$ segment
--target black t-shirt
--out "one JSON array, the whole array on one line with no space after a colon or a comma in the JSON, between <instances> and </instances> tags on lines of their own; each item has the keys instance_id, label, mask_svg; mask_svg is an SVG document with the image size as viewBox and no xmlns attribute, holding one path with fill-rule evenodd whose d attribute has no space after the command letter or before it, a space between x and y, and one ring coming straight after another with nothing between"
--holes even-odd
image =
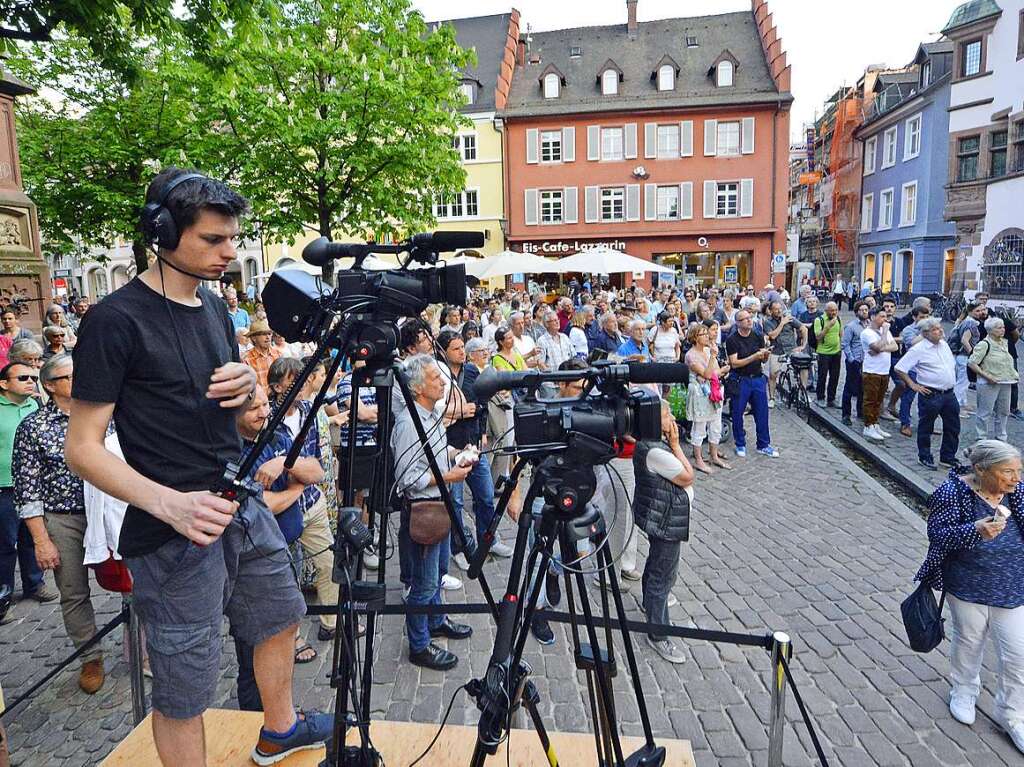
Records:
<instances>
[{"instance_id":1,"label":"black t-shirt","mask_svg":"<svg viewBox=\"0 0 1024 767\"><path fill-rule=\"evenodd\" d=\"M746 338L736 331L726 339L726 351L730 357L735 354L739 360L751 355L765 347L765 338L754 330ZM734 368L733 372L739 376L752 377L762 376L762 364L760 360L755 360L744 366Z\"/></svg>"},{"instance_id":2,"label":"black t-shirt","mask_svg":"<svg viewBox=\"0 0 1024 767\"><path fill-rule=\"evenodd\" d=\"M220 408L218 401L205 398L212 370L230 361L239 361L238 347L224 301L202 287L198 292L202 305L194 308L168 300L136 278L98 303L83 317L73 355L75 367L72 396L78 400L115 404L114 419L120 445L127 463L152 481L182 491L210 490L221 476L226 462L237 460L241 449L232 409ZM141 509L129 505L121 531L119 549L122 556L136 556L152 552L178 534L172 528Z\"/></svg>"}]
</instances>

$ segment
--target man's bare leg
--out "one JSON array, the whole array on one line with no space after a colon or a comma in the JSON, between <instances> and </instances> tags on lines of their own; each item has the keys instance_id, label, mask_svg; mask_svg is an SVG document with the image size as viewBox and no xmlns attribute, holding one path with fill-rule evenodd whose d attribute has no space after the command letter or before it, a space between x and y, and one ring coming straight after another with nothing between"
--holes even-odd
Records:
<instances>
[{"instance_id":1,"label":"man's bare leg","mask_svg":"<svg viewBox=\"0 0 1024 767\"><path fill-rule=\"evenodd\" d=\"M294 641L297 625L292 625L265 640L254 648L254 672L256 681L264 707L264 726L269 730L276 733L287 733L296 721L296 715L293 697L292 685L294 661Z\"/></svg>"},{"instance_id":2,"label":"man's bare leg","mask_svg":"<svg viewBox=\"0 0 1024 767\"><path fill-rule=\"evenodd\" d=\"M163 766L174 765L174 767L205 767L206 763L205 734L202 716L185 719L174 719L166 717L154 709L152 719L154 741Z\"/></svg>"}]
</instances>

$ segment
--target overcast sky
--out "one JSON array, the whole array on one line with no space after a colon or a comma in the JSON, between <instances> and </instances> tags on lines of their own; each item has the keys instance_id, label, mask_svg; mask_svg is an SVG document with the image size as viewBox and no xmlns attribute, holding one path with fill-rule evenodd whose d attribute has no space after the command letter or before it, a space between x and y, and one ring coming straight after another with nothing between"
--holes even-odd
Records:
<instances>
[{"instance_id":1,"label":"overcast sky","mask_svg":"<svg viewBox=\"0 0 1024 767\"><path fill-rule=\"evenodd\" d=\"M792 135L801 135L800 126L820 113L823 101L842 84L853 84L868 65L905 66L912 58L919 43L934 40L956 6L959 0L858 0L849 3L832 0L769 0L768 5L792 67L793 112ZM475 0L468 12L466 0L412 0L429 21L506 12L513 6L520 10L522 25L530 24L535 32L569 27L626 23L626 0L513 0ZM642 21L682 16L693 16L751 9L750 0L638 0L638 19Z\"/></svg>"}]
</instances>

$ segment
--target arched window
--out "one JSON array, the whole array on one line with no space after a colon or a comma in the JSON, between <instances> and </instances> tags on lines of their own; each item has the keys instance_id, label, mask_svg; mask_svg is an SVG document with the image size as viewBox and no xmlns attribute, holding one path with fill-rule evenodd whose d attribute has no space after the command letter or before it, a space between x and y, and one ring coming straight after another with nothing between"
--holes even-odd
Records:
<instances>
[{"instance_id":1,"label":"arched window","mask_svg":"<svg viewBox=\"0 0 1024 767\"><path fill-rule=\"evenodd\" d=\"M617 72L612 69L606 69L602 75L602 91L603 95L613 95L617 94L619 77Z\"/></svg>"},{"instance_id":2,"label":"arched window","mask_svg":"<svg viewBox=\"0 0 1024 767\"><path fill-rule=\"evenodd\" d=\"M718 64L717 71L717 86L720 87L732 86L734 69L731 61L723 60Z\"/></svg>"},{"instance_id":3,"label":"arched window","mask_svg":"<svg viewBox=\"0 0 1024 767\"><path fill-rule=\"evenodd\" d=\"M544 97L550 99L559 97L560 83L558 75L554 73L550 73L545 76L543 81L544 89Z\"/></svg>"},{"instance_id":4,"label":"arched window","mask_svg":"<svg viewBox=\"0 0 1024 767\"><path fill-rule=\"evenodd\" d=\"M658 75L658 91L669 91L674 90L674 80L675 72L673 66L666 64L660 67Z\"/></svg>"},{"instance_id":5,"label":"arched window","mask_svg":"<svg viewBox=\"0 0 1024 767\"><path fill-rule=\"evenodd\" d=\"M983 265L984 287L991 295L1018 298L1024 295L1024 230L1017 228L1009 228L999 233L985 249Z\"/></svg>"}]
</instances>

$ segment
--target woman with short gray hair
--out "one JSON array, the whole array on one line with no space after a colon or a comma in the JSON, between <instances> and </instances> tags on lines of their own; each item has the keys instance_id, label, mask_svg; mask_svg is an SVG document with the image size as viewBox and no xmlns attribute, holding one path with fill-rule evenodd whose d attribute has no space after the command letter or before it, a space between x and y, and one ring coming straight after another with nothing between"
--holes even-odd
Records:
<instances>
[{"instance_id":1,"label":"woman with short gray hair","mask_svg":"<svg viewBox=\"0 0 1024 767\"><path fill-rule=\"evenodd\" d=\"M1006 442L988 439L977 442L966 454L970 466L960 474L953 468L947 481L934 492L929 501L928 531L929 547L927 558L915 578L945 593L951 609L950 657L952 687L949 706L952 717L970 726L975 722L975 704L981 688L980 674L987 637L992 633L998 664L994 714L996 722L1005 729L1018 749L1024 754L1024 534L1024 484L1021 480L1021 451Z\"/></svg>"},{"instance_id":2,"label":"woman with short gray hair","mask_svg":"<svg viewBox=\"0 0 1024 767\"><path fill-rule=\"evenodd\" d=\"M1011 390L1018 385L1019 375L1010 352L1004 321L998 317L989 317L984 324L987 335L976 344L968 360L968 368L977 374L976 390L977 398L976 425L977 439L983 440L993 436L999 440L1007 441L1007 422L1010 410Z\"/></svg>"},{"instance_id":3,"label":"woman with short gray hair","mask_svg":"<svg viewBox=\"0 0 1024 767\"><path fill-rule=\"evenodd\" d=\"M44 320L44 325L49 326L56 326L62 328L65 332L65 346L69 349L73 347L77 339L73 329L69 323L63 308L58 304L52 304L47 308Z\"/></svg>"},{"instance_id":4,"label":"woman with short gray hair","mask_svg":"<svg viewBox=\"0 0 1024 767\"><path fill-rule=\"evenodd\" d=\"M14 343L11 347L8 354L8 358L10 362L17 362L37 368L41 368L43 356L43 349L41 345L33 340L23 340Z\"/></svg>"},{"instance_id":5,"label":"woman with short gray hair","mask_svg":"<svg viewBox=\"0 0 1024 767\"><path fill-rule=\"evenodd\" d=\"M44 362L53 356L64 353L68 351L66 344L70 329L62 326L54 325L48 325L43 330L43 336L46 344L42 356Z\"/></svg>"}]
</instances>

